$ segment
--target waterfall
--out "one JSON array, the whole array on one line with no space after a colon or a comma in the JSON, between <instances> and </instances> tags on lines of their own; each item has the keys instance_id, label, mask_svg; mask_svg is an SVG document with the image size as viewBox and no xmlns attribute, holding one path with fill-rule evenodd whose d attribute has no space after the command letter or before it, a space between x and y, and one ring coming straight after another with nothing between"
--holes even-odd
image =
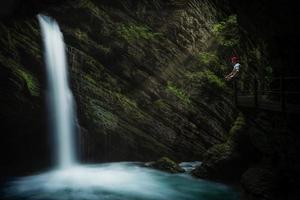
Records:
<instances>
[{"instance_id":1,"label":"waterfall","mask_svg":"<svg viewBox=\"0 0 300 200\"><path fill-rule=\"evenodd\" d=\"M72 166L76 163L74 134L75 130L74 102L72 93L68 83L68 76L67 72L68 68L65 49L65 45L63 40L63 36L56 21L49 17L42 15L38 15L38 19L41 27L44 44L45 56L45 61L47 70L48 92L47 101L48 99L50 125L54 140L54 157L57 167L64 168Z\"/></svg>"}]
</instances>

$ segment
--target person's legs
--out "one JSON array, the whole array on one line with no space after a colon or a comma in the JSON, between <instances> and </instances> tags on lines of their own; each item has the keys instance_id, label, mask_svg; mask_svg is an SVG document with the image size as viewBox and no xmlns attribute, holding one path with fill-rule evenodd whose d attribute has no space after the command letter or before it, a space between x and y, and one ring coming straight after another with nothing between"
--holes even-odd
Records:
<instances>
[{"instance_id":1,"label":"person's legs","mask_svg":"<svg viewBox=\"0 0 300 200\"><path fill-rule=\"evenodd\" d=\"M231 79L232 78L236 78L238 75L239 74L238 71L235 71L232 75Z\"/></svg>"},{"instance_id":2,"label":"person's legs","mask_svg":"<svg viewBox=\"0 0 300 200\"><path fill-rule=\"evenodd\" d=\"M230 81L232 78L232 76L228 76L230 77L226 78L227 81Z\"/></svg>"},{"instance_id":3,"label":"person's legs","mask_svg":"<svg viewBox=\"0 0 300 200\"><path fill-rule=\"evenodd\" d=\"M229 73L229 74L225 76L225 79L229 77L231 73Z\"/></svg>"},{"instance_id":4,"label":"person's legs","mask_svg":"<svg viewBox=\"0 0 300 200\"><path fill-rule=\"evenodd\" d=\"M237 72L239 71L235 71L229 74L231 75L228 75L228 78L225 79L228 81L229 81L237 77L239 73Z\"/></svg>"},{"instance_id":5,"label":"person's legs","mask_svg":"<svg viewBox=\"0 0 300 200\"><path fill-rule=\"evenodd\" d=\"M231 79L230 78L233 74L233 72L229 73L226 77L225 75L225 80Z\"/></svg>"}]
</instances>

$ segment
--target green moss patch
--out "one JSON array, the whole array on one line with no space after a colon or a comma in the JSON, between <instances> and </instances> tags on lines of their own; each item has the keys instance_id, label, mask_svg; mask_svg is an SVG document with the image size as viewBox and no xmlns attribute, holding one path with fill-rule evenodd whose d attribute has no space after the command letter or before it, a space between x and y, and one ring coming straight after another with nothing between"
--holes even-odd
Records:
<instances>
[{"instance_id":1,"label":"green moss patch","mask_svg":"<svg viewBox=\"0 0 300 200\"><path fill-rule=\"evenodd\" d=\"M117 127L118 121L118 117L109 111L106 110L102 107L98 105L97 104L96 102L92 101L90 103L89 110L89 114L92 120L96 123L98 123L106 129L113 129Z\"/></svg>"},{"instance_id":2,"label":"green moss patch","mask_svg":"<svg viewBox=\"0 0 300 200\"><path fill-rule=\"evenodd\" d=\"M236 47L240 42L239 30L238 26L237 17L236 15L231 15L225 20L220 22L213 25L212 31L216 38L219 44L228 47Z\"/></svg>"},{"instance_id":3,"label":"green moss patch","mask_svg":"<svg viewBox=\"0 0 300 200\"><path fill-rule=\"evenodd\" d=\"M171 109L167 102L165 101L167 100L162 99L158 99L160 100L157 100L153 103L154 107L160 110L169 111L171 111Z\"/></svg>"},{"instance_id":4,"label":"green moss patch","mask_svg":"<svg viewBox=\"0 0 300 200\"><path fill-rule=\"evenodd\" d=\"M219 63L219 59L218 58L214 53L208 52L201 52L198 57L199 62L202 64L208 65L217 64Z\"/></svg>"},{"instance_id":5,"label":"green moss patch","mask_svg":"<svg viewBox=\"0 0 300 200\"><path fill-rule=\"evenodd\" d=\"M73 32L74 36L80 41L85 41L89 40L87 33L79 29L74 29Z\"/></svg>"},{"instance_id":6,"label":"green moss patch","mask_svg":"<svg viewBox=\"0 0 300 200\"><path fill-rule=\"evenodd\" d=\"M143 113L138 107L135 101L132 100L120 93L115 93L114 95L115 99L117 102L122 108L125 112L125 113L129 114L132 118L136 119L140 119L144 118L144 114Z\"/></svg>"},{"instance_id":7,"label":"green moss patch","mask_svg":"<svg viewBox=\"0 0 300 200\"><path fill-rule=\"evenodd\" d=\"M196 57L198 61L198 65L197 70L198 72L200 68L201 70L205 69L208 69L216 74L216 75L223 76L226 71L227 71L228 67L228 63L227 63L223 60L219 58L222 56L218 55L218 52L214 51L208 51L206 52L200 52Z\"/></svg>"},{"instance_id":8,"label":"green moss patch","mask_svg":"<svg viewBox=\"0 0 300 200\"><path fill-rule=\"evenodd\" d=\"M158 160L149 164L150 167L163 171L165 171L171 173L181 173L185 171L175 162L169 158L167 157L163 157Z\"/></svg>"},{"instance_id":9,"label":"green moss patch","mask_svg":"<svg viewBox=\"0 0 300 200\"><path fill-rule=\"evenodd\" d=\"M209 90L225 91L226 87L225 83L222 79L215 75L212 71L208 70L203 71L194 73L188 73L186 74L189 80L194 83L199 85L202 88Z\"/></svg>"},{"instance_id":10,"label":"green moss patch","mask_svg":"<svg viewBox=\"0 0 300 200\"><path fill-rule=\"evenodd\" d=\"M5 58L4 56L0 55L0 64L1 64L11 70L14 75L15 75L25 82L27 88L32 96L39 96L40 94L40 85L38 79L29 71L20 66L20 65L13 60L9 58Z\"/></svg>"},{"instance_id":11,"label":"green moss patch","mask_svg":"<svg viewBox=\"0 0 300 200\"><path fill-rule=\"evenodd\" d=\"M191 103L191 102L189 94L183 89L178 87L174 84L170 82L168 82L166 89L167 92L175 96L179 99L182 100L180 101L186 105L192 104Z\"/></svg>"},{"instance_id":12,"label":"green moss patch","mask_svg":"<svg viewBox=\"0 0 300 200\"><path fill-rule=\"evenodd\" d=\"M28 71L22 68L18 68L17 70L16 68L16 74L17 72L18 76L22 78L25 82L29 91L32 96L39 96L40 94L40 86L38 80Z\"/></svg>"},{"instance_id":13,"label":"green moss patch","mask_svg":"<svg viewBox=\"0 0 300 200\"><path fill-rule=\"evenodd\" d=\"M77 8L82 8L87 10L92 16L97 17L97 18L106 14L103 10L99 9L99 7L91 1L89 0L79 0L81 1L77 1L77 4L71 3Z\"/></svg>"},{"instance_id":14,"label":"green moss patch","mask_svg":"<svg viewBox=\"0 0 300 200\"><path fill-rule=\"evenodd\" d=\"M86 81L90 84L95 85L97 85L97 83L91 75L87 74L86 74L83 76L85 80Z\"/></svg>"},{"instance_id":15,"label":"green moss patch","mask_svg":"<svg viewBox=\"0 0 300 200\"><path fill-rule=\"evenodd\" d=\"M130 43L135 41L144 40L152 40L161 35L162 34L153 32L151 28L145 25L141 25L129 24L128 25L122 24L117 29L117 34L122 38L126 40L126 41Z\"/></svg>"},{"instance_id":16,"label":"green moss patch","mask_svg":"<svg viewBox=\"0 0 300 200\"><path fill-rule=\"evenodd\" d=\"M228 135L228 139L231 139L232 138L245 128L246 123L245 116L244 117L243 113L239 113L239 114L233 125L230 130Z\"/></svg>"}]
</instances>

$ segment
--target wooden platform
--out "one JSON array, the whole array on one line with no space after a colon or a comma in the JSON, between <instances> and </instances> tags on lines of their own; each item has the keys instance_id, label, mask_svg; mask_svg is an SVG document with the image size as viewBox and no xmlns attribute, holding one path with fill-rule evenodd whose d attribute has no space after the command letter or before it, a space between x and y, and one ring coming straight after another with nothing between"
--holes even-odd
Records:
<instances>
[{"instance_id":1,"label":"wooden platform","mask_svg":"<svg viewBox=\"0 0 300 200\"><path fill-rule=\"evenodd\" d=\"M279 100L277 101L268 99L268 97L264 95L260 96L257 97L257 103L255 103L255 96L253 95L245 95L241 96L237 96L237 103L236 101L237 106L242 107L252 108L256 108L260 109L265 110L280 112L285 112L297 114L300 114L300 103L299 105L286 103L283 106L282 104Z\"/></svg>"},{"instance_id":2,"label":"wooden platform","mask_svg":"<svg viewBox=\"0 0 300 200\"><path fill-rule=\"evenodd\" d=\"M296 99L300 100L300 91L298 87L294 87L300 83L300 77L287 77L282 76L278 77L273 77L271 82L264 79L259 79L255 78L252 80L250 80L251 86L246 89L248 90L239 89L238 84L238 80L234 80L233 84L234 90L234 101L237 106L242 107L253 108L272 111L281 112L285 112L289 113L300 114L300 101L298 103ZM265 85L273 85L266 88ZM277 85L277 87L273 86Z\"/></svg>"}]
</instances>

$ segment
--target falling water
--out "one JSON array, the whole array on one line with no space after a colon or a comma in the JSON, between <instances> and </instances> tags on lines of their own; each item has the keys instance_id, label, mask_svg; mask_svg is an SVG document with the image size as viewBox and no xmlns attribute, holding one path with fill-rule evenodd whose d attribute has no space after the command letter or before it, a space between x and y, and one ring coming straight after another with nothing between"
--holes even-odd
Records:
<instances>
[{"instance_id":1,"label":"falling water","mask_svg":"<svg viewBox=\"0 0 300 200\"><path fill-rule=\"evenodd\" d=\"M56 21L49 17L42 15L38 15L38 19L41 27L45 49L45 62L47 67L48 87L48 98L50 119L51 123L50 124L53 134L55 143L54 148L54 155L58 168L64 168L69 167L75 164L75 149L73 132L74 134L74 109L73 96L68 83L67 64L64 41L63 40L63 36Z\"/></svg>"}]
</instances>

